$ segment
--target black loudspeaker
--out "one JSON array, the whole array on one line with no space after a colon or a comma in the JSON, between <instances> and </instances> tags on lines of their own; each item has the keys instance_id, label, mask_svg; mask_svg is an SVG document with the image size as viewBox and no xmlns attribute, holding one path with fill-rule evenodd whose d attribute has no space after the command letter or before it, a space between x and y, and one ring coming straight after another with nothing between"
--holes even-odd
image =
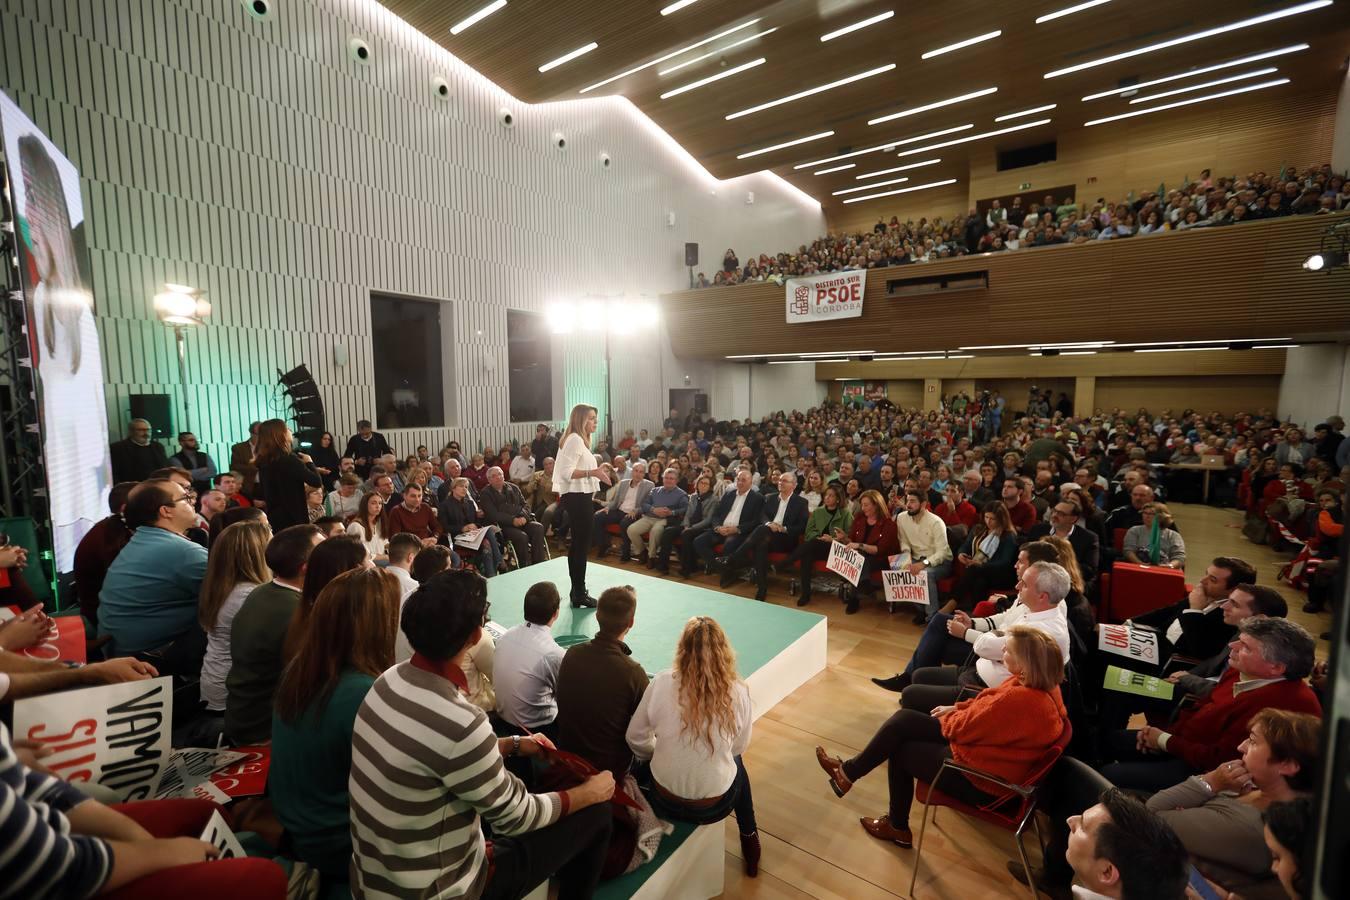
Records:
<instances>
[{"instance_id":1,"label":"black loudspeaker","mask_svg":"<svg viewBox=\"0 0 1350 900\"><path fill-rule=\"evenodd\" d=\"M167 394L130 394L129 399L130 413L132 418L146 419L152 425L152 437L159 439L174 436L171 409L171 397Z\"/></svg>"},{"instance_id":2,"label":"black loudspeaker","mask_svg":"<svg viewBox=\"0 0 1350 900\"><path fill-rule=\"evenodd\" d=\"M685 262L686 266L693 267L698 265L698 243L685 243Z\"/></svg>"},{"instance_id":3,"label":"black loudspeaker","mask_svg":"<svg viewBox=\"0 0 1350 900\"><path fill-rule=\"evenodd\" d=\"M705 393L696 393L694 396L693 411L699 414L705 415L709 412L708 395Z\"/></svg>"}]
</instances>

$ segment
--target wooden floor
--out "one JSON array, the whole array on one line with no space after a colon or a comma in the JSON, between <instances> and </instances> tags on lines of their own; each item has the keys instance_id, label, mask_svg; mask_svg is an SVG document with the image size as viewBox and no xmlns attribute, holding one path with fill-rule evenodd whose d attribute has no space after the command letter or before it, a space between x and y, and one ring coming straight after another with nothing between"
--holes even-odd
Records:
<instances>
[{"instance_id":1,"label":"wooden floor","mask_svg":"<svg viewBox=\"0 0 1350 900\"><path fill-rule=\"evenodd\" d=\"M751 778L763 852L758 879L744 878L737 831L730 819L726 828L726 893L727 898L830 898L868 900L907 896L915 852L871 839L858 825L858 816L885 814L887 807L886 777L882 769L855 785L846 798L836 799L815 761L812 749L818 744L845 758L862 748L878 725L897 708L897 696L871 684L869 677L893 675L910 656L921 631L903 611L892 615L876 604L848 617L832 596L817 597L808 609L829 616L829 650L827 668L759 720L745 762ZM1004 863L1017 855L1010 835L943 812L936 827L929 827L915 899L944 898L1027 896L1024 888L1009 877ZM1289 599L1292 618L1318 635L1330 628L1330 614L1311 615L1300 612L1305 598L1274 579L1284 559L1266 547L1253 546L1241 536L1241 513L1204 506L1175 504L1170 505L1188 545L1187 581L1197 581L1213 556L1233 554L1257 565L1260 583L1278 587ZM782 577L771 588L769 602L795 604ZM739 582L731 592L753 597L752 586ZM921 808L916 804L912 823L917 833ZM700 577L694 581L716 587L715 577ZM1028 838L1029 853L1036 854L1034 838ZM612 554L605 562L618 566Z\"/></svg>"}]
</instances>

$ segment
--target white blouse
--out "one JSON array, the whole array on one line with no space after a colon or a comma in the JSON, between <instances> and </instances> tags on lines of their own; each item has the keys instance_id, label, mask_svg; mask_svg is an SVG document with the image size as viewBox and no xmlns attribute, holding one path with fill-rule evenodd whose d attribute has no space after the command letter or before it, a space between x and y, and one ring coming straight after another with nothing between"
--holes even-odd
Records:
<instances>
[{"instance_id":1,"label":"white blouse","mask_svg":"<svg viewBox=\"0 0 1350 900\"><path fill-rule=\"evenodd\" d=\"M592 494L601 488L598 477L571 478L575 470L589 470L597 468L594 454L579 434L574 433L567 436L560 449L554 466L553 479L553 489L555 493L561 494L574 492Z\"/></svg>"},{"instance_id":2,"label":"white blouse","mask_svg":"<svg viewBox=\"0 0 1350 900\"><path fill-rule=\"evenodd\" d=\"M359 539L366 548L372 558L385 556L387 541L377 526L373 537L367 538L365 529L359 521L353 521L346 526L346 533Z\"/></svg>"},{"instance_id":3,"label":"white blouse","mask_svg":"<svg viewBox=\"0 0 1350 900\"><path fill-rule=\"evenodd\" d=\"M645 692L626 732L626 739L636 758L651 760L651 774L662 787L681 798L692 800L720 797L729 790L736 777L735 757L741 755L749 745L752 729L752 706L748 689L744 682L738 681L731 687L735 722L734 734L714 728L712 752L701 738L686 732L682 724L678 682L670 669L655 675Z\"/></svg>"}]
</instances>

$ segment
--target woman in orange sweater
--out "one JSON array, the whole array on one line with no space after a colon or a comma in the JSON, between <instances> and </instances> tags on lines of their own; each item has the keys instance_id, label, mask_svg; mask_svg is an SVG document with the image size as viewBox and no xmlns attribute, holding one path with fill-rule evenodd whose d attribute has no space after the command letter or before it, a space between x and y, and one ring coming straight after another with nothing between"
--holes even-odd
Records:
<instances>
[{"instance_id":1,"label":"woman in orange sweater","mask_svg":"<svg viewBox=\"0 0 1350 900\"><path fill-rule=\"evenodd\" d=\"M816 748L817 759L837 796L846 794L854 782L889 760L890 805L888 814L878 818L862 817L859 823L871 835L909 849L913 842L908 822L916 778L931 784L946 758L1019 784L1045 750L1060 737L1067 714L1058 688L1064 677L1064 660L1057 644L1046 632L1027 626L1012 626L1005 648L1004 663L1013 675L1001 684L953 706L938 706L929 714L902 708L881 727L860 755L845 761L830 756L820 747ZM997 786L948 775L940 787L943 793L972 805L986 804L997 797Z\"/></svg>"}]
</instances>

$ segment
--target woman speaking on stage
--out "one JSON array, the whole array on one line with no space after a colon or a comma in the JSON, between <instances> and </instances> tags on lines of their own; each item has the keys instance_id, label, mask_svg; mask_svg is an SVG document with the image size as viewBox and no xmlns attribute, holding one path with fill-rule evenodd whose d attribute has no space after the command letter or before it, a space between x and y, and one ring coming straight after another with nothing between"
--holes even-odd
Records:
<instances>
[{"instance_id":1,"label":"woman speaking on stage","mask_svg":"<svg viewBox=\"0 0 1350 900\"><path fill-rule=\"evenodd\" d=\"M264 421L259 427L254 461L258 467L258 484L273 534L291 525L309 523L305 491L306 486L320 487L322 479L308 454L292 452L292 433L282 419Z\"/></svg>"},{"instance_id":2,"label":"woman speaking on stage","mask_svg":"<svg viewBox=\"0 0 1350 900\"><path fill-rule=\"evenodd\" d=\"M591 436L597 427L597 409L589 405L579 404L572 408L560 445L553 472L553 490L559 495L561 504L569 519L572 537L568 558L571 587L570 596L573 607L596 607L596 601L587 592L585 579L594 515L592 499L602 480L608 485L609 479L601 470L591 449Z\"/></svg>"}]
</instances>

